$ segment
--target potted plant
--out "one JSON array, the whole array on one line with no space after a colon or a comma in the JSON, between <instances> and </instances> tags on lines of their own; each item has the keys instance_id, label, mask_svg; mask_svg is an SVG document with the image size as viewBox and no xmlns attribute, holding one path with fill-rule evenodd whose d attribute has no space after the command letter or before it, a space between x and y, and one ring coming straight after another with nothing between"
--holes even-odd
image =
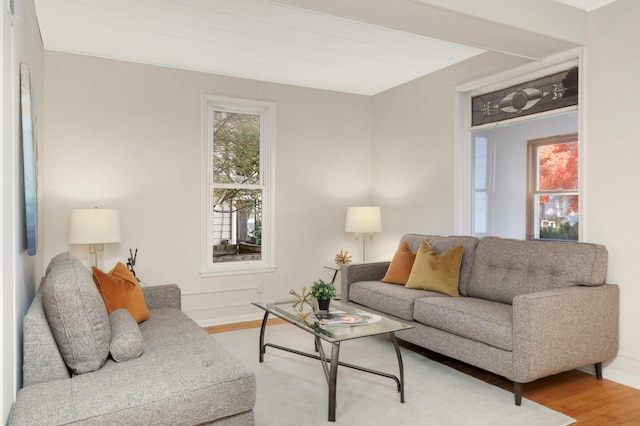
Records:
<instances>
[{"instance_id":1,"label":"potted plant","mask_svg":"<svg viewBox=\"0 0 640 426\"><path fill-rule=\"evenodd\" d=\"M336 289L334 283L328 283L320 279L314 282L311 288L311 293L314 298L318 301L318 309L327 311L329 308L330 300L336 296Z\"/></svg>"}]
</instances>

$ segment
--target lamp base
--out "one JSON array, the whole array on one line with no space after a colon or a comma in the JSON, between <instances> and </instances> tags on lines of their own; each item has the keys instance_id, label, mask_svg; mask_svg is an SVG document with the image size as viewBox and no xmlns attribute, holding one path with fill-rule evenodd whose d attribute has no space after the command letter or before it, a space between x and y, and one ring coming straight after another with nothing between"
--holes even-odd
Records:
<instances>
[{"instance_id":1,"label":"lamp base","mask_svg":"<svg viewBox=\"0 0 640 426\"><path fill-rule=\"evenodd\" d=\"M370 240L371 242L372 240L373 233L369 232L371 233L368 233L367 237L363 236L361 237L357 232L356 235L356 240L360 240L361 252L361 256L362 262L366 262L370 259L369 258Z\"/></svg>"},{"instance_id":2,"label":"lamp base","mask_svg":"<svg viewBox=\"0 0 640 426\"><path fill-rule=\"evenodd\" d=\"M98 265L98 252L103 251L105 246L101 243L98 244L89 244L89 252L90 254L94 254L94 265L97 269Z\"/></svg>"}]
</instances>

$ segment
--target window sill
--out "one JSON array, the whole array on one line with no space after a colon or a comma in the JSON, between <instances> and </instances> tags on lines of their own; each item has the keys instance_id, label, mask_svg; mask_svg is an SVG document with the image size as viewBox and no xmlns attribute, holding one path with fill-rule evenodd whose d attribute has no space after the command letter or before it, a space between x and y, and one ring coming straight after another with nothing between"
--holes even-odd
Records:
<instances>
[{"instance_id":1,"label":"window sill","mask_svg":"<svg viewBox=\"0 0 640 426\"><path fill-rule=\"evenodd\" d=\"M200 271L201 278L236 275L260 274L267 273L272 273L276 271L277 267L272 265L272 266L262 264L260 265L248 265L245 263L241 263L243 264L231 266L225 265L224 267L216 268L205 268Z\"/></svg>"}]
</instances>

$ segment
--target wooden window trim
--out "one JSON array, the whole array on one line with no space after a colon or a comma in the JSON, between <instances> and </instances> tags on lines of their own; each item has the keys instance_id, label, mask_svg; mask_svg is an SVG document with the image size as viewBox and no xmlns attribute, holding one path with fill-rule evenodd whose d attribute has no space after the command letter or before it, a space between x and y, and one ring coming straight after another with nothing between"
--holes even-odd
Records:
<instances>
[{"instance_id":1,"label":"wooden window trim","mask_svg":"<svg viewBox=\"0 0 640 426\"><path fill-rule=\"evenodd\" d=\"M526 229L526 240L535 240L535 223L535 197L537 193L537 149L542 146L559 144L564 143L579 142L579 138L577 133L527 140L527 184ZM579 192L579 186L578 188L569 190L562 190L554 191L560 194ZM581 184L578 180L578 186Z\"/></svg>"}]
</instances>

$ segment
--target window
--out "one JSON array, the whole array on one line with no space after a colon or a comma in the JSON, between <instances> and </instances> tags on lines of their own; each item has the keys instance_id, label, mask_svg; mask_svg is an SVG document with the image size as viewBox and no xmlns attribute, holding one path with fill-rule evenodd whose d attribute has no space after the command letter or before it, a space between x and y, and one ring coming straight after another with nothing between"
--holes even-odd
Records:
<instances>
[{"instance_id":1,"label":"window","mask_svg":"<svg viewBox=\"0 0 640 426\"><path fill-rule=\"evenodd\" d=\"M527 239L578 240L579 203L578 186L578 134L571 134L528 141L528 174L527 219Z\"/></svg>"},{"instance_id":2,"label":"window","mask_svg":"<svg viewBox=\"0 0 640 426\"><path fill-rule=\"evenodd\" d=\"M206 96L203 105L206 127L206 140L203 147L205 181L203 198L206 211L203 215L203 276L222 274L262 272L273 267L273 225L272 216L273 156L271 150L274 145L275 105L270 103Z\"/></svg>"},{"instance_id":3,"label":"window","mask_svg":"<svg viewBox=\"0 0 640 426\"><path fill-rule=\"evenodd\" d=\"M493 154L492 145L487 137L475 134L473 148L473 191L472 210L473 214L472 229L473 235L478 236L487 235L491 232L489 220L491 216L490 211L490 201L492 185L492 161Z\"/></svg>"}]
</instances>

